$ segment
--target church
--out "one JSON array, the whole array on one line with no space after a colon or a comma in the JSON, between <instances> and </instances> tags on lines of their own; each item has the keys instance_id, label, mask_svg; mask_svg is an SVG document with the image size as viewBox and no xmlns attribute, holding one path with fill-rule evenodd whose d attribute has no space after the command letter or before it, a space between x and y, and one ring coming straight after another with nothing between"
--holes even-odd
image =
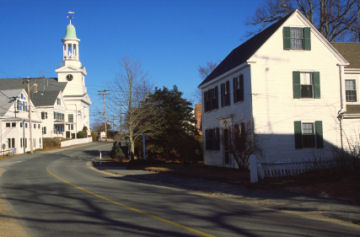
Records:
<instances>
[{"instance_id":1,"label":"church","mask_svg":"<svg viewBox=\"0 0 360 237\"><path fill-rule=\"evenodd\" d=\"M0 138L1 150L12 150L16 153L23 153L30 150L42 148L42 138L52 138L56 137L67 138L77 138L77 132L87 129L87 135L90 135L90 128L89 107L92 103L89 97L85 83L85 78L87 74L85 67L81 64L79 46L80 40L77 36L75 27L72 23L71 18L66 28L65 37L61 40L63 55L61 66L56 69L57 78L34 77L30 78L0 78Z\"/></svg>"}]
</instances>

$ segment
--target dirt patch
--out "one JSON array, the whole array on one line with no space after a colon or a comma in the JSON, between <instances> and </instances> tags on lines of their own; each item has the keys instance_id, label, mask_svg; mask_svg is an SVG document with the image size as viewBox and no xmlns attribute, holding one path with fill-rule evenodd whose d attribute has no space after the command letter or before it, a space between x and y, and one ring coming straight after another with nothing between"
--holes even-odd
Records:
<instances>
[{"instance_id":1,"label":"dirt patch","mask_svg":"<svg viewBox=\"0 0 360 237\"><path fill-rule=\"evenodd\" d=\"M0 195L0 214L1 212L0 219L0 237L28 237L28 236L24 228L18 223L17 218L9 203L5 200L1 194ZM0 191L1 193L1 188Z\"/></svg>"},{"instance_id":2,"label":"dirt patch","mask_svg":"<svg viewBox=\"0 0 360 237\"><path fill-rule=\"evenodd\" d=\"M199 178L241 185L251 189L263 189L267 190L276 189L280 189L305 195L312 195L329 198L335 198L344 199L356 204L360 204L360 171L355 169L326 169L309 172L301 175L275 178L267 178L256 184L249 183L249 172L246 170L231 169L227 168L206 166L201 164L181 164L177 162L173 163L169 163L156 161L137 161L131 164L126 162L117 162L109 159L103 161L114 167L119 166L128 166L129 169L141 169L158 173L168 173L174 175L186 177Z\"/></svg>"}]
</instances>

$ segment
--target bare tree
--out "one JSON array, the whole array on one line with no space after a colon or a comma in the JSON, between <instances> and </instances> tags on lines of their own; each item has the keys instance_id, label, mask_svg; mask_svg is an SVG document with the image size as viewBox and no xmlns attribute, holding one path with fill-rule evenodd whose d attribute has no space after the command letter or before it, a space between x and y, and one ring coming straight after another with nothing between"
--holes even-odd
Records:
<instances>
[{"instance_id":1,"label":"bare tree","mask_svg":"<svg viewBox=\"0 0 360 237\"><path fill-rule=\"evenodd\" d=\"M217 64L213 62L207 62L205 66L199 66L198 70L201 78L204 79L216 68Z\"/></svg>"},{"instance_id":2,"label":"bare tree","mask_svg":"<svg viewBox=\"0 0 360 237\"><path fill-rule=\"evenodd\" d=\"M113 114L117 114L120 119L123 118L123 123L122 125L129 139L130 145L130 155L132 160L134 159L135 147L135 142L143 135L154 133L156 133L158 124L156 121L156 107L144 102L151 90L151 87L149 83L146 79L146 75L139 64L130 59L127 58L122 61L122 71L118 78L115 81L112 89L113 93L112 104L113 102Z\"/></svg>"},{"instance_id":3,"label":"bare tree","mask_svg":"<svg viewBox=\"0 0 360 237\"><path fill-rule=\"evenodd\" d=\"M360 0L267 0L263 6L257 9L254 16L248 20L248 24L255 25L261 25L262 28L288 14L296 8L300 10L312 24L314 24L317 28L329 41L344 40L359 40L360 26L359 16L360 14Z\"/></svg>"},{"instance_id":4,"label":"bare tree","mask_svg":"<svg viewBox=\"0 0 360 237\"><path fill-rule=\"evenodd\" d=\"M205 66L199 66L198 71L200 76L202 80L204 79L216 68L217 64L218 63L211 62L207 62ZM202 99L202 94L200 89L197 89L194 96L195 100L195 103L201 103Z\"/></svg>"},{"instance_id":5,"label":"bare tree","mask_svg":"<svg viewBox=\"0 0 360 237\"><path fill-rule=\"evenodd\" d=\"M224 148L226 151L230 153L237 164L239 168L248 168L249 163L249 158L251 154L261 154L261 150L256 142L255 135L253 131L253 126L252 122L242 123L232 125L225 122L224 127L227 131L226 138L223 137L223 141L225 141ZM226 134L224 132L223 136Z\"/></svg>"}]
</instances>

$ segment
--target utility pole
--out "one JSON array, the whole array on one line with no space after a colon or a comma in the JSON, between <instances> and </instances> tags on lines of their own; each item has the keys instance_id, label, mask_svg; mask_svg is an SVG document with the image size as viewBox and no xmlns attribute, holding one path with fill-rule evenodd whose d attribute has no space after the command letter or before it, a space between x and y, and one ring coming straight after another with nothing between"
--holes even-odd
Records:
<instances>
[{"instance_id":1,"label":"utility pole","mask_svg":"<svg viewBox=\"0 0 360 237\"><path fill-rule=\"evenodd\" d=\"M30 79L28 78L26 79L22 82L27 84L28 102L28 108L29 120L29 124L30 142L30 152L33 153L33 145L32 130L32 126L31 109L31 88L34 87L34 93L37 93L37 85L35 82L31 87L30 84Z\"/></svg>"},{"instance_id":2,"label":"utility pole","mask_svg":"<svg viewBox=\"0 0 360 237\"><path fill-rule=\"evenodd\" d=\"M106 112L105 96L105 95L109 95L107 93L107 91L111 91L109 90L103 89L105 90L101 90L97 91L100 93L97 95L102 95L103 99L103 107L104 113L103 111L104 119L104 123L105 135L105 139L107 142L107 127Z\"/></svg>"}]
</instances>

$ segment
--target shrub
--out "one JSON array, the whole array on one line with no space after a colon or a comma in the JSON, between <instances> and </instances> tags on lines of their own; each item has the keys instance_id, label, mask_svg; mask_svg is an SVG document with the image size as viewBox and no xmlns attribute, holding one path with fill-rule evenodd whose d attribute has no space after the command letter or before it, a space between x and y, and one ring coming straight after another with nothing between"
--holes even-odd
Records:
<instances>
[{"instance_id":1,"label":"shrub","mask_svg":"<svg viewBox=\"0 0 360 237\"><path fill-rule=\"evenodd\" d=\"M97 132L91 131L92 140L94 141L98 141L99 135L99 133Z\"/></svg>"},{"instance_id":2,"label":"shrub","mask_svg":"<svg viewBox=\"0 0 360 237\"><path fill-rule=\"evenodd\" d=\"M112 149L110 153L110 156L115 159L116 158L122 158L120 159L126 158L126 156L121 146L121 142L116 142L116 140L113 144Z\"/></svg>"},{"instance_id":3,"label":"shrub","mask_svg":"<svg viewBox=\"0 0 360 237\"><path fill-rule=\"evenodd\" d=\"M61 138L43 138L43 149L56 148L60 148L61 140Z\"/></svg>"},{"instance_id":4,"label":"shrub","mask_svg":"<svg viewBox=\"0 0 360 237\"><path fill-rule=\"evenodd\" d=\"M86 138L87 136L87 128L88 127L84 126L81 132L80 130L77 134L77 138Z\"/></svg>"}]
</instances>

